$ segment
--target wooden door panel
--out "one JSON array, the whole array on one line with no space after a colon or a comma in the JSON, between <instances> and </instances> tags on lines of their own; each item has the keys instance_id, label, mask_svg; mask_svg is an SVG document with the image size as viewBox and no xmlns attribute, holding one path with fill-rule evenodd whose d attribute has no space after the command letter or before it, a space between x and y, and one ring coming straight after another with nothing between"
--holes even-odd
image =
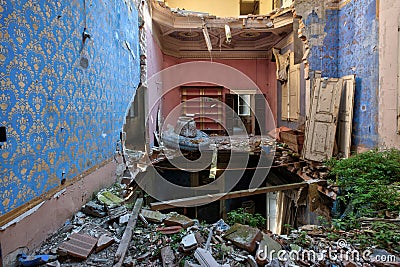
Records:
<instances>
[{"instance_id":1,"label":"wooden door panel","mask_svg":"<svg viewBox=\"0 0 400 267\"><path fill-rule=\"evenodd\" d=\"M343 79L331 78L327 80L319 78L317 78L315 84L314 93L312 103L312 107L309 120L306 127L305 140L303 151L303 158L320 162L329 159L332 155L334 146L338 112L339 112L339 107L342 91L343 83Z\"/></svg>"}]
</instances>

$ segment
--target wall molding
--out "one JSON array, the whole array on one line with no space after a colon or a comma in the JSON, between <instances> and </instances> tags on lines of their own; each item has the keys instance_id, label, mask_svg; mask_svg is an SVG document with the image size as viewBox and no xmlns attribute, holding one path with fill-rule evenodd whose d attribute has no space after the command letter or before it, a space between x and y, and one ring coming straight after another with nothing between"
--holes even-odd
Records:
<instances>
[{"instance_id":1,"label":"wall molding","mask_svg":"<svg viewBox=\"0 0 400 267\"><path fill-rule=\"evenodd\" d=\"M48 200L52 198L59 192L65 189L71 185L81 180L85 177L111 162L114 159L109 159L87 170L71 179L66 180L66 182L62 185L60 185L37 197L29 201L5 214L0 217L0 228L15 219L39 205L43 202ZM4 228L0 230L5 230Z\"/></svg>"}]
</instances>

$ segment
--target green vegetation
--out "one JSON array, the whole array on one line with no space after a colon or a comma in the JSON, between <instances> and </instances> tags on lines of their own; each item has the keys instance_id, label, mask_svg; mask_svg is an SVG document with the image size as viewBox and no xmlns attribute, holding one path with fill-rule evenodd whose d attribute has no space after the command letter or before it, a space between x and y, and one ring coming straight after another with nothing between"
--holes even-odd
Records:
<instances>
[{"instance_id":1,"label":"green vegetation","mask_svg":"<svg viewBox=\"0 0 400 267\"><path fill-rule=\"evenodd\" d=\"M330 177L333 178L331 182L339 187L341 192L338 198L338 203L345 207L343 214L335 214L336 218L332 219L332 226L329 237L335 240L338 236L334 233L339 230L351 231L355 233L351 239L352 242L365 246L376 245L383 248L393 248L398 246L400 239L400 228L398 224L379 221L373 222L369 225L368 230L361 229L361 222L363 217L385 218L394 218L399 216L400 210L400 151L395 149L382 151L374 150L358 154L350 158L341 160L333 159L327 162L330 169Z\"/></svg>"},{"instance_id":2,"label":"green vegetation","mask_svg":"<svg viewBox=\"0 0 400 267\"><path fill-rule=\"evenodd\" d=\"M350 158L341 160L330 160L327 165L331 168L330 174L336 178L336 183L342 190L343 194L339 198L344 204L352 206L352 211L348 212L347 216L351 219L351 217L357 218L362 217L383 217L389 213L399 214L400 210L400 150L390 149L392 150L380 151L374 150L359 154Z\"/></svg>"},{"instance_id":3,"label":"green vegetation","mask_svg":"<svg viewBox=\"0 0 400 267\"><path fill-rule=\"evenodd\" d=\"M254 227L265 228L266 220L262 215L257 213L255 214L248 213L242 208L240 208L236 210L233 210L227 213L228 221L227 219L228 224L233 225L234 223L238 223L248 225Z\"/></svg>"}]
</instances>

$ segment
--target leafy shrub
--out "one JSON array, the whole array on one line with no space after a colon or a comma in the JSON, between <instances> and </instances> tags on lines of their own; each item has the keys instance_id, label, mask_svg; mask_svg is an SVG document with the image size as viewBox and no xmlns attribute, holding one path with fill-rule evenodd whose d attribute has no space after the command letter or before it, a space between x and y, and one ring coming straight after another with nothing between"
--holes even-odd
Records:
<instances>
[{"instance_id":1,"label":"leafy shrub","mask_svg":"<svg viewBox=\"0 0 400 267\"><path fill-rule=\"evenodd\" d=\"M349 218L353 217L358 218L363 216L368 217L372 216L377 217L383 217L387 211L397 214L400 212L400 151L395 149L390 150L382 151L373 150L363 153L361 153L347 159L338 160L334 159L327 162L330 169L330 174L336 179L336 183L342 190L342 195L338 199L342 201L347 205L351 205L354 209L343 216Z\"/></svg>"},{"instance_id":2,"label":"leafy shrub","mask_svg":"<svg viewBox=\"0 0 400 267\"><path fill-rule=\"evenodd\" d=\"M248 225L254 227L264 228L265 226L266 220L262 215L257 213L255 214L248 213L242 208L240 208L236 210L233 210L227 213L227 220L228 224L233 225L234 223L238 223Z\"/></svg>"}]
</instances>

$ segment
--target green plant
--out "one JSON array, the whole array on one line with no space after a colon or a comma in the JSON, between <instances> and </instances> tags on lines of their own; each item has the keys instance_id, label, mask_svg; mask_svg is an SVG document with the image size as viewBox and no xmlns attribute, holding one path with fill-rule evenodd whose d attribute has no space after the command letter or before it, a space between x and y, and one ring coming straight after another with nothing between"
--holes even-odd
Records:
<instances>
[{"instance_id":1,"label":"green plant","mask_svg":"<svg viewBox=\"0 0 400 267\"><path fill-rule=\"evenodd\" d=\"M317 217L320 225L325 228L329 228L331 225L331 223L323 216L319 216Z\"/></svg>"},{"instance_id":2,"label":"green plant","mask_svg":"<svg viewBox=\"0 0 400 267\"><path fill-rule=\"evenodd\" d=\"M340 237L341 236L337 233L332 232L328 232L326 236L328 240L335 241L333 240L338 240Z\"/></svg>"},{"instance_id":3,"label":"green plant","mask_svg":"<svg viewBox=\"0 0 400 267\"><path fill-rule=\"evenodd\" d=\"M290 233L292 230L296 229L290 224L284 224L283 227L284 227L284 231L282 232L286 233Z\"/></svg>"},{"instance_id":4,"label":"green plant","mask_svg":"<svg viewBox=\"0 0 400 267\"><path fill-rule=\"evenodd\" d=\"M246 224L250 226L255 227L264 228L265 226L266 220L262 215L258 213L254 214L248 213L242 208L238 208L240 209L229 211L227 214L228 219L227 220L228 224L232 225L235 223Z\"/></svg>"},{"instance_id":5,"label":"green plant","mask_svg":"<svg viewBox=\"0 0 400 267\"><path fill-rule=\"evenodd\" d=\"M371 226L372 231L373 229L373 235L374 241L382 246L385 246L400 242L400 235L399 226L395 224L391 223L382 222L376 221L378 222L374 222Z\"/></svg>"},{"instance_id":6,"label":"green plant","mask_svg":"<svg viewBox=\"0 0 400 267\"><path fill-rule=\"evenodd\" d=\"M335 178L336 185L340 187L342 191L342 195L337 198L346 205L352 204L353 210L347 212L343 218L350 219L349 227L354 227L354 219L365 216L381 217L386 211L398 214L400 211L400 193L398 190L400 183L400 151L395 149L392 149L383 151L373 150L345 159L340 160L332 159L326 163L330 168L330 175Z\"/></svg>"},{"instance_id":7,"label":"green plant","mask_svg":"<svg viewBox=\"0 0 400 267\"><path fill-rule=\"evenodd\" d=\"M346 208L342 214L336 212L336 218L332 219L332 225L334 229L345 230L350 230L354 233L349 237L349 240L363 247L374 245L383 248L390 249L395 248L400 241L400 233L398 225L380 221L373 222L368 230L360 229L361 217L383 217L387 215L396 216L400 213L400 150L392 149L383 151L373 150L345 159L340 160L332 159L326 163L330 168L330 175L334 179L334 183L340 188L341 192L337 199L338 203L344 204Z\"/></svg>"},{"instance_id":8,"label":"green plant","mask_svg":"<svg viewBox=\"0 0 400 267\"><path fill-rule=\"evenodd\" d=\"M300 246L304 247L308 247L310 245L310 241L308 237L307 236L307 232L305 231L300 231L298 235L295 240L296 241L294 242Z\"/></svg>"},{"instance_id":9,"label":"green plant","mask_svg":"<svg viewBox=\"0 0 400 267\"><path fill-rule=\"evenodd\" d=\"M171 247L175 250L177 250L183 237L184 237L184 230L182 229L183 230L179 230L181 231L175 234L172 234L170 237L172 246L171 244Z\"/></svg>"}]
</instances>

